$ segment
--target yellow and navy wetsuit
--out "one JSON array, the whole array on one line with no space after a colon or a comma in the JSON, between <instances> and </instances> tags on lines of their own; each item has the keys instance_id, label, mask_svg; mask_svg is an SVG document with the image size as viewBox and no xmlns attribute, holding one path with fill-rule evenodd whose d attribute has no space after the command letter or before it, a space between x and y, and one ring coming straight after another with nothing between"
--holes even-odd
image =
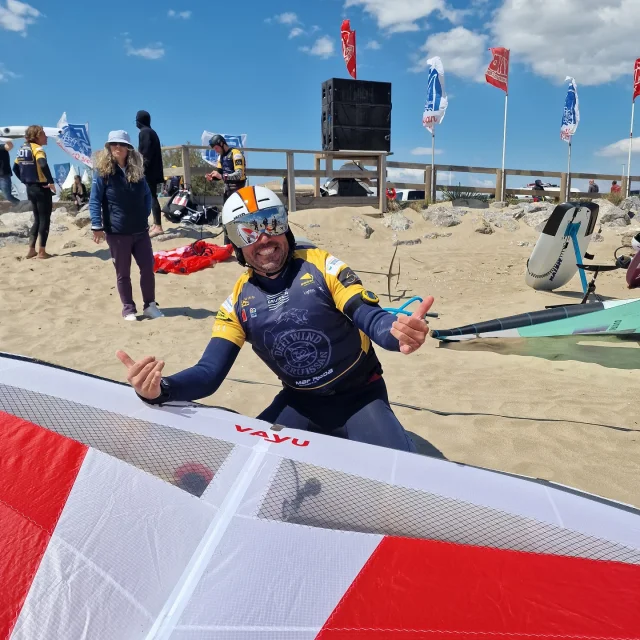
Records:
<instances>
[{"instance_id":1,"label":"yellow and navy wetsuit","mask_svg":"<svg viewBox=\"0 0 640 640\"><path fill-rule=\"evenodd\" d=\"M246 172L245 159L243 153L238 148L231 148L224 154L220 155L215 167L222 176L225 186L225 200L234 192L246 185Z\"/></svg>"},{"instance_id":2,"label":"yellow and navy wetsuit","mask_svg":"<svg viewBox=\"0 0 640 640\"><path fill-rule=\"evenodd\" d=\"M225 378L244 343L249 342L258 356L281 380L283 388L271 405L257 418L294 428L316 430L347 438L402 450L415 451L413 443L391 410L380 364L373 347L373 342L386 350L399 351L399 342L389 332L396 317L380 308L376 295L365 289L358 275L339 259L316 247L297 245L287 266L277 278L271 279L259 276L250 269L239 278L231 294L220 308L215 321L211 340L201 359L195 366L163 379L161 396L150 404L159 404L173 400L185 401L194 400L213 394Z\"/></svg>"},{"instance_id":3,"label":"yellow and navy wetsuit","mask_svg":"<svg viewBox=\"0 0 640 640\"><path fill-rule=\"evenodd\" d=\"M34 221L30 231L30 246L34 249L38 236L40 240L40 247L45 248L49 233L53 194L48 185L55 184L47 162L46 154L41 145L26 142L20 149L13 166L14 175L27 187L27 196L33 207Z\"/></svg>"}]
</instances>

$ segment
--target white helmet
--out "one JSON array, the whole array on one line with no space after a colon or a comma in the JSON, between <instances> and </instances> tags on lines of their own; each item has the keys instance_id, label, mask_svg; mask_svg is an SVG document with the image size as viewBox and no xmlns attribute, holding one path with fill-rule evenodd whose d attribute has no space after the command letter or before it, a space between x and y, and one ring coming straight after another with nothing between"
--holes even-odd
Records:
<instances>
[{"instance_id":1,"label":"white helmet","mask_svg":"<svg viewBox=\"0 0 640 640\"><path fill-rule=\"evenodd\" d=\"M291 252L295 241L289 229L287 210L278 196L268 188L260 186L248 186L242 188L230 195L223 207L222 216L222 223L230 241L236 249L236 257L241 264L245 265L241 249L256 242L263 233L270 235L278 235L287 234Z\"/></svg>"},{"instance_id":2,"label":"white helmet","mask_svg":"<svg viewBox=\"0 0 640 640\"><path fill-rule=\"evenodd\" d=\"M632 238L631 242L631 246L636 253L640 251L640 233L638 233Z\"/></svg>"}]
</instances>

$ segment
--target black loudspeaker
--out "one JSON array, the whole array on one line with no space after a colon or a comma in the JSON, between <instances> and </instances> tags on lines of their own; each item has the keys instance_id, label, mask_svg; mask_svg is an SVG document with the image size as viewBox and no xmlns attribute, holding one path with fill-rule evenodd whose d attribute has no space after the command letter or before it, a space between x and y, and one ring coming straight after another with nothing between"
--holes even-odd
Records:
<instances>
[{"instance_id":1,"label":"black loudspeaker","mask_svg":"<svg viewBox=\"0 0 640 640\"><path fill-rule=\"evenodd\" d=\"M347 103L333 102L322 106L322 124L323 128L327 126L364 127L369 127L390 129L391 125L391 106L381 105L364 105Z\"/></svg>"},{"instance_id":2,"label":"black loudspeaker","mask_svg":"<svg viewBox=\"0 0 640 640\"><path fill-rule=\"evenodd\" d=\"M322 84L322 119L321 123L322 149L334 151L347 150L378 151L390 151L391 125L391 83L332 78Z\"/></svg>"},{"instance_id":3,"label":"black loudspeaker","mask_svg":"<svg viewBox=\"0 0 640 640\"><path fill-rule=\"evenodd\" d=\"M367 81L334 78L324 82L322 86L322 95L323 105L334 102L360 104L363 105L384 105L391 106L391 83Z\"/></svg>"},{"instance_id":4,"label":"black loudspeaker","mask_svg":"<svg viewBox=\"0 0 640 640\"><path fill-rule=\"evenodd\" d=\"M338 126L334 127L326 127L322 133L322 149L326 151L356 150L365 151L390 151L391 138L390 129L363 127L347 127Z\"/></svg>"}]
</instances>

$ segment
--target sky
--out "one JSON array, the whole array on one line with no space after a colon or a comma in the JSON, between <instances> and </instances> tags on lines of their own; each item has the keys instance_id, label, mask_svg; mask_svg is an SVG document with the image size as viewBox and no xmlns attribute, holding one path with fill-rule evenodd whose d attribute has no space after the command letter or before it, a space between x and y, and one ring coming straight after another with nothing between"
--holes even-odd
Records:
<instances>
[{"instance_id":1,"label":"sky","mask_svg":"<svg viewBox=\"0 0 640 640\"><path fill-rule=\"evenodd\" d=\"M93 149L100 149L110 129L127 129L136 144L135 112L148 109L163 145L199 144L202 131L246 134L249 147L321 150L321 85L326 79L348 77L340 46L341 19L349 18L357 34L358 79L392 82L392 160L431 163L431 136L422 125L429 57L441 57L450 104L444 121L436 128L437 163L495 167L501 166L504 93L484 82L491 46L506 46L511 52L506 167L566 171L568 145L559 138L566 89L565 76L576 77L582 118L572 143L573 171L621 174L627 161L634 60L640 57L640 1L634 0L244 0L243 4L188 0L112 0L108 3L50 0L0 0L0 126L38 124L54 127L64 111L70 123L89 123ZM249 154L249 166L285 167L284 155ZM472 186L494 185L490 176L460 174L438 178ZM74 161L51 141L47 149L51 163ZM389 170L391 180L418 180L414 174ZM633 173L640 174L640 142L634 149ZM509 177L509 187L525 185L528 178ZM297 167L310 168L311 158L296 157Z\"/></svg>"}]
</instances>

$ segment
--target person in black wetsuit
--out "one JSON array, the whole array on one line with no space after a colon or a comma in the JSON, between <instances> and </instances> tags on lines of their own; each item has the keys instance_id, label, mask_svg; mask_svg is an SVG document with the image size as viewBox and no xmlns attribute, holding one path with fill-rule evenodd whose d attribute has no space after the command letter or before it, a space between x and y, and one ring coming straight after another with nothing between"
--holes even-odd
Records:
<instances>
[{"instance_id":1,"label":"person in black wetsuit","mask_svg":"<svg viewBox=\"0 0 640 640\"><path fill-rule=\"evenodd\" d=\"M152 203L153 224L149 231L150 238L163 233L161 214L161 208L157 197L158 185L164 182L164 173L161 146L159 138L155 130L151 128L151 116L147 111L141 110L136 113L136 125L139 130L139 137L138 150L144 160L144 169L145 177L151 193Z\"/></svg>"},{"instance_id":2,"label":"person in black wetsuit","mask_svg":"<svg viewBox=\"0 0 640 640\"><path fill-rule=\"evenodd\" d=\"M391 409L381 366L373 347L374 343L384 349L409 354L421 348L430 330L424 316L435 300L429 295L411 317L398 317L382 309L375 294L365 289L359 277L346 264L322 249L297 243L289 229L286 209L273 191L258 186L243 188L229 198L223 210L223 223L233 245L239 262L249 268L238 280L231 294L218 310L210 342L197 365L167 377L162 377L164 362L148 356L136 363L126 352L118 351L116 355L127 368L127 378L140 398L151 405L174 401L192 401L214 394L229 372L243 344L249 342L258 356L281 380L283 389L257 418L291 428L314 431L404 451L416 451L415 445ZM262 220L277 219L276 229L272 229Z\"/></svg>"},{"instance_id":3,"label":"person in black wetsuit","mask_svg":"<svg viewBox=\"0 0 640 640\"><path fill-rule=\"evenodd\" d=\"M26 185L28 198L33 207L34 221L29 234L29 250L26 257L31 258L36 257L43 259L52 257L46 252L46 244L48 239L52 209L52 196L56 192L55 183L48 165L46 154L43 147L49 142L42 126L38 125L32 125L27 128L25 136L26 143L20 148L13 167L13 172L20 181ZM39 252L35 251L36 243L39 238Z\"/></svg>"}]
</instances>

